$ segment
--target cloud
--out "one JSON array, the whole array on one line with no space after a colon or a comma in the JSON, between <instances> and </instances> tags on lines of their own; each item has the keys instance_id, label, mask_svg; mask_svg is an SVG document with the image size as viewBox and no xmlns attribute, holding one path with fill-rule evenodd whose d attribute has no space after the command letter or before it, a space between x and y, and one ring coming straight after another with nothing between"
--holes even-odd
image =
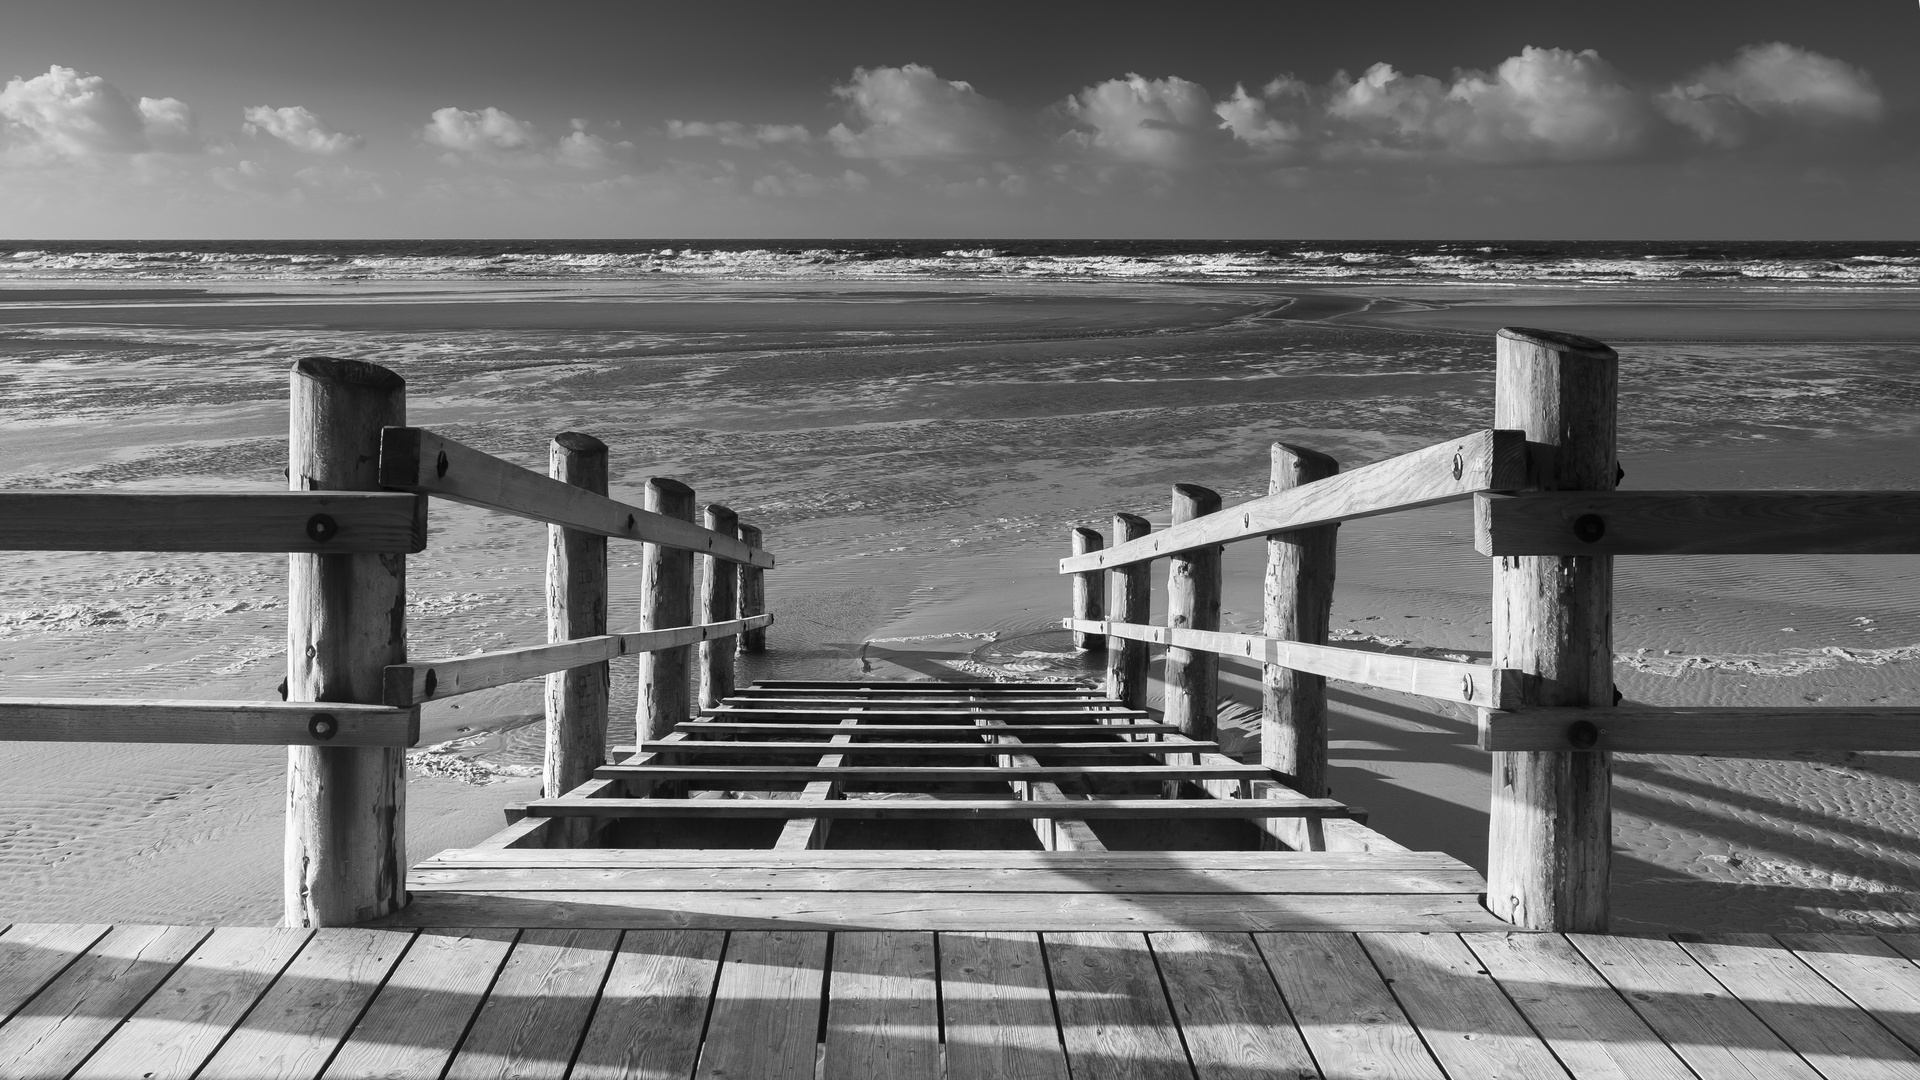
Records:
<instances>
[{"instance_id":1,"label":"cloud","mask_svg":"<svg viewBox=\"0 0 1920 1080\"><path fill-rule=\"evenodd\" d=\"M142 97L134 101L103 78L56 65L32 79L13 78L0 91L0 129L10 160L23 161L81 160L109 155L154 152L193 152L202 148L193 111L178 99Z\"/></svg>"},{"instance_id":2,"label":"cloud","mask_svg":"<svg viewBox=\"0 0 1920 1080\"><path fill-rule=\"evenodd\" d=\"M333 129L305 107L297 106L281 107L256 106L243 109L245 121L243 128L249 136L264 133L304 152L319 155L334 155L361 148L365 141L362 137Z\"/></svg>"},{"instance_id":3,"label":"cloud","mask_svg":"<svg viewBox=\"0 0 1920 1080\"><path fill-rule=\"evenodd\" d=\"M1655 101L1663 114L1707 146L1732 147L1749 142L1769 126L1795 125L1813 128L1862 125L1877 122L1885 113L1885 102L1868 73L1844 62L1779 42L1745 47L1729 63L1710 65L1660 94Z\"/></svg>"},{"instance_id":4,"label":"cloud","mask_svg":"<svg viewBox=\"0 0 1920 1080\"><path fill-rule=\"evenodd\" d=\"M1062 103L1066 113L1093 130L1072 132L1068 141L1105 153L1120 160L1164 168L1181 168L1197 164L1223 124L1205 88L1179 77L1151 80L1130 72L1124 79L1114 79L1086 88Z\"/></svg>"},{"instance_id":5,"label":"cloud","mask_svg":"<svg viewBox=\"0 0 1920 1080\"><path fill-rule=\"evenodd\" d=\"M757 149L770 145L808 145L814 138L805 126L770 124L749 125L733 121L709 122L670 120L666 122L668 137L675 139L714 139L725 145L741 149Z\"/></svg>"},{"instance_id":6,"label":"cloud","mask_svg":"<svg viewBox=\"0 0 1920 1080\"><path fill-rule=\"evenodd\" d=\"M1313 106L1311 88L1291 77L1279 77L1268 83L1259 96L1249 95L1243 85L1238 85L1230 98L1215 105L1214 110L1224 128L1234 137L1260 154L1268 156L1287 156L1303 141Z\"/></svg>"},{"instance_id":7,"label":"cloud","mask_svg":"<svg viewBox=\"0 0 1920 1080\"><path fill-rule=\"evenodd\" d=\"M571 133L552 141L537 131L533 124L491 106L475 112L450 107L436 110L422 135L428 143L450 151L446 158L458 162L463 156L496 164L529 166L561 165L579 168L597 168L613 163L616 153L632 149L629 142L614 143L586 131L588 121L576 118L570 121Z\"/></svg>"},{"instance_id":8,"label":"cloud","mask_svg":"<svg viewBox=\"0 0 1920 1080\"><path fill-rule=\"evenodd\" d=\"M963 158L1001 151L1012 139L1003 106L977 92L967 82L942 80L931 68L916 64L899 67L857 68L850 82L834 88L833 93L847 103L855 119L864 126L856 131L843 122L826 133L838 153L848 157L886 160Z\"/></svg>"}]
</instances>

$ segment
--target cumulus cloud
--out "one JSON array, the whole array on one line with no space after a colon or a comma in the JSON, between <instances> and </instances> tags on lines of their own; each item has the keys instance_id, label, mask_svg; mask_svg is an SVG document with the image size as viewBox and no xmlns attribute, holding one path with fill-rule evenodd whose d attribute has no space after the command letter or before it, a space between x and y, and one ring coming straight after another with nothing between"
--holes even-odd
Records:
<instances>
[{"instance_id":1,"label":"cumulus cloud","mask_svg":"<svg viewBox=\"0 0 1920 1080\"><path fill-rule=\"evenodd\" d=\"M1845 62L1779 42L1745 47L1728 63L1711 65L1659 95L1656 103L1663 114L1708 146L1733 147L1748 142L1769 124L1795 124L1813 128L1874 123L1884 115L1885 102L1868 73Z\"/></svg>"},{"instance_id":2,"label":"cumulus cloud","mask_svg":"<svg viewBox=\"0 0 1920 1080\"><path fill-rule=\"evenodd\" d=\"M808 145L814 138L805 126L797 125L764 124L750 125L733 121L710 122L669 120L667 124L668 137L675 139L713 139L725 145L741 149L759 149L765 146Z\"/></svg>"},{"instance_id":3,"label":"cumulus cloud","mask_svg":"<svg viewBox=\"0 0 1920 1080\"><path fill-rule=\"evenodd\" d=\"M1267 84L1258 96L1250 94L1238 83L1231 97L1213 106L1222 126L1235 138L1264 156L1287 156L1306 138L1312 103L1311 89L1297 79L1282 76Z\"/></svg>"},{"instance_id":4,"label":"cumulus cloud","mask_svg":"<svg viewBox=\"0 0 1920 1080\"><path fill-rule=\"evenodd\" d=\"M1165 168L1179 168L1197 163L1223 123L1204 87L1181 78L1147 79L1135 73L1086 88L1063 103L1065 112L1090 130L1073 132L1069 140L1125 161Z\"/></svg>"},{"instance_id":5,"label":"cumulus cloud","mask_svg":"<svg viewBox=\"0 0 1920 1080\"><path fill-rule=\"evenodd\" d=\"M32 79L13 78L0 91L0 123L9 157L15 160L87 159L106 155L154 152L191 152L201 148L194 114L186 104L174 98L130 98L103 78L56 65Z\"/></svg>"},{"instance_id":6,"label":"cumulus cloud","mask_svg":"<svg viewBox=\"0 0 1920 1080\"><path fill-rule=\"evenodd\" d=\"M533 124L492 106L474 112L450 107L436 110L422 134L427 143L449 150L448 158L456 161L466 157L498 164L517 165L561 165L579 168L596 168L612 163L616 152L631 149L629 142L614 143L587 131L588 121L576 118L570 121L571 132L554 141L539 132Z\"/></svg>"},{"instance_id":7,"label":"cumulus cloud","mask_svg":"<svg viewBox=\"0 0 1920 1080\"><path fill-rule=\"evenodd\" d=\"M899 67L857 68L850 82L834 88L834 94L845 102L861 127L857 131L843 123L833 127L826 135L838 152L847 157L889 160L960 158L999 151L1012 139L1003 106L977 92L967 82L943 80L932 69L916 63Z\"/></svg>"},{"instance_id":8,"label":"cumulus cloud","mask_svg":"<svg viewBox=\"0 0 1920 1080\"><path fill-rule=\"evenodd\" d=\"M365 140L360 136L335 130L308 109L300 106L280 107L256 106L243 109L245 121L243 128L249 135L266 134L304 152L319 155L334 155L361 148Z\"/></svg>"}]
</instances>

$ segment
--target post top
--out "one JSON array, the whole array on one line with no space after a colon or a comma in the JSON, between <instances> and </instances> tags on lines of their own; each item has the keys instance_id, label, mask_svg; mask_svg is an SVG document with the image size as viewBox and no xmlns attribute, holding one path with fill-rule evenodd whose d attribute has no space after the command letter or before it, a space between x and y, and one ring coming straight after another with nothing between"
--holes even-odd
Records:
<instances>
[{"instance_id":1,"label":"post top","mask_svg":"<svg viewBox=\"0 0 1920 1080\"><path fill-rule=\"evenodd\" d=\"M1270 453L1274 459L1288 459L1322 464L1337 472L1339 467L1336 459L1326 453L1276 440L1271 447Z\"/></svg>"},{"instance_id":2,"label":"post top","mask_svg":"<svg viewBox=\"0 0 1920 1080\"><path fill-rule=\"evenodd\" d=\"M1114 521L1140 527L1150 527L1148 520L1140 515L1124 512L1115 512Z\"/></svg>"},{"instance_id":3,"label":"post top","mask_svg":"<svg viewBox=\"0 0 1920 1080\"><path fill-rule=\"evenodd\" d=\"M704 508L704 513L709 520L724 523L730 523L737 522L738 516L736 512L723 504L717 503L709 503Z\"/></svg>"},{"instance_id":4,"label":"post top","mask_svg":"<svg viewBox=\"0 0 1920 1080\"><path fill-rule=\"evenodd\" d=\"M1559 352L1582 356L1594 359L1617 359L1617 354L1612 348L1597 340L1565 332L1519 327L1503 327L1498 331L1497 338L1544 347Z\"/></svg>"},{"instance_id":5,"label":"post top","mask_svg":"<svg viewBox=\"0 0 1920 1080\"><path fill-rule=\"evenodd\" d=\"M297 360L291 369L295 375L317 381L365 387L372 389L398 390L405 388L405 380L398 374L382 366L359 360L324 357L309 357Z\"/></svg>"},{"instance_id":6,"label":"post top","mask_svg":"<svg viewBox=\"0 0 1920 1080\"><path fill-rule=\"evenodd\" d=\"M605 454L608 448L605 443L593 436L584 433L568 431L555 435L552 440L555 445L570 452L578 454Z\"/></svg>"},{"instance_id":7,"label":"post top","mask_svg":"<svg viewBox=\"0 0 1920 1080\"><path fill-rule=\"evenodd\" d=\"M1091 527L1077 526L1072 529L1072 534L1076 536L1084 536L1096 538L1102 537L1098 529Z\"/></svg>"},{"instance_id":8,"label":"post top","mask_svg":"<svg viewBox=\"0 0 1920 1080\"><path fill-rule=\"evenodd\" d=\"M1184 483L1174 483L1172 487L1173 497L1200 503L1212 502L1217 504L1222 497L1215 491L1200 485Z\"/></svg>"},{"instance_id":9,"label":"post top","mask_svg":"<svg viewBox=\"0 0 1920 1080\"><path fill-rule=\"evenodd\" d=\"M695 493L692 487L674 478L657 476L649 478L646 482L647 487L665 495L678 496L692 498Z\"/></svg>"}]
</instances>

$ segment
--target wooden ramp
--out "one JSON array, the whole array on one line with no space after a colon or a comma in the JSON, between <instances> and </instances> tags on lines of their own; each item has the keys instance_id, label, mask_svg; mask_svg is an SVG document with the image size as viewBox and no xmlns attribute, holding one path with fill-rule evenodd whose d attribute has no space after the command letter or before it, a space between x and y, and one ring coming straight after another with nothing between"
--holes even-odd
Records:
<instances>
[{"instance_id":1,"label":"wooden ramp","mask_svg":"<svg viewBox=\"0 0 1920 1080\"><path fill-rule=\"evenodd\" d=\"M780 1080L1098 1080L1485 1080L1686 1080L1702 1077L1907 1080L1920 1072L1920 944L1911 939L1829 936L1642 938L1516 933L1248 933L994 930L978 932L661 929L283 929L18 925L0 931L0 1077L181 1080L371 1077L666 1078Z\"/></svg>"}]
</instances>

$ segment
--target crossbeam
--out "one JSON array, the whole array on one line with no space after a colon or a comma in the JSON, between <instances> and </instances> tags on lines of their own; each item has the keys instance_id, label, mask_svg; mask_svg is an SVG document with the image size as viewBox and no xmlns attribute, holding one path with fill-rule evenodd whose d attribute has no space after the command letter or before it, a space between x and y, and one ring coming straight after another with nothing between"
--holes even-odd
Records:
<instances>
[{"instance_id":1,"label":"crossbeam","mask_svg":"<svg viewBox=\"0 0 1920 1080\"><path fill-rule=\"evenodd\" d=\"M833 735L841 730L835 725L794 722L735 723L704 720L676 725L676 730L730 734ZM1072 733L1095 734L1161 734L1178 731L1175 727L1160 723L1103 724L1093 722L1073 724L1011 723L1003 725L1008 732L1015 735ZM862 738L877 735L952 735L981 730L978 725L920 724L862 724L854 734Z\"/></svg>"},{"instance_id":2,"label":"crossbeam","mask_svg":"<svg viewBox=\"0 0 1920 1080\"><path fill-rule=\"evenodd\" d=\"M383 747L408 747L418 742L419 711L349 703L151 699L55 699L0 698L0 741L200 743L206 744Z\"/></svg>"},{"instance_id":3,"label":"crossbeam","mask_svg":"<svg viewBox=\"0 0 1920 1080\"><path fill-rule=\"evenodd\" d=\"M37 491L0 493L0 550L346 553L418 553L427 543L427 500L413 494L376 492L293 491L143 493L139 492Z\"/></svg>"},{"instance_id":4,"label":"crossbeam","mask_svg":"<svg viewBox=\"0 0 1920 1080\"><path fill-rule=\"evenodd\" d=\"M1278 780L1274 771L1264 766L1239 764L1199 765L1092 765L1053 766L840 766L828 769L819 766L611 764L596 768L595 776L632 780L683 780L693 787L705 782L735 790L751 790L754 782L808 782L831 777L847 783L936 783L969 782L995 783L1012 780L1059 780L1087 777L1116 780Z\"/></svg>"},{"instance_id":5,"label":"crossbeam","mask_svg":"<svg viewBox=\"0 0 1920 1080\"><path fill-rule=\"evenodd\" d=\"M1802 751L1920 751L1920 708L1866 708L1844 707L1764 708L1541 707L1509 712L1481 710L1478 728L1479 748L1491 751L1605 751L1745 756Z\"/></svg>"},{"instance_id":6,"label":"crossbeam","mask_svg":"<svg viewBox=\"0 0 1920 1080\"><path fill-rule=\"evenodd\" d=\"M825 744L821 742L689 740L685 742L668 743L663 741L641 743L638 750L698 755L712 754L735 756L793 754L818 755ZM1053 742L1049 743L1021 743L1022 752L1039 755L1076 755L1133 754L1158 755L1220 750L1215 742L1174 744L1158 742ZM989 756L1005 753L1004 749L980 743L868 743L854 744L849 750L859 754ZM634 747L615 747L613 752L632 751Z\"/></svg>"},{"instance_id":7,"label":"crossbeam","mask_svg":"<svg viewBox=\"0 0 1920 1080\"><path fill-rule=\"evenodd\" d=\"M544 799L526 805L529 816L772 818L783 819L939 820L956 818L988 820L1073 819L1107 819L1323 817L1345 817L1348 808L1337 800L1297 798L1252 800L1080 799L1058 802L1036 802L1013 799L973 800L846 800L744 799L720 800L583 798Z\"/></svg>"},{"instance_id":8,"label":"crossbeam","mask_svg":"<svg viewBox=\"0 0 1920 1080\"><path fill-rule=\"evenodd\" d=\"M1144 711L1120 708L1095 708L1003 709L985 710L962 707L944 709L871 707L861 710L861 718L922 716L946 719L968 718L993 719L1014 719L1028 717L1079 717L1105 719L1139 719L1150 715ZM700 716L717 718L794 717L837 717L845 714L848 708L790 708L725 707L701 710Z\"/></svg>"},{"instance_id":9,"label":"crossbeam","mask_svg":"<svg viewBox=\"0 0 1920 1080\"><path fill-rule=\"evenodd\" d=\"M1475 497L1475 549L1486 556L1702 554L1920 554L1920 491L1722 491L1570 492L1482 493Z\"/></svg>"}]
</instances>

